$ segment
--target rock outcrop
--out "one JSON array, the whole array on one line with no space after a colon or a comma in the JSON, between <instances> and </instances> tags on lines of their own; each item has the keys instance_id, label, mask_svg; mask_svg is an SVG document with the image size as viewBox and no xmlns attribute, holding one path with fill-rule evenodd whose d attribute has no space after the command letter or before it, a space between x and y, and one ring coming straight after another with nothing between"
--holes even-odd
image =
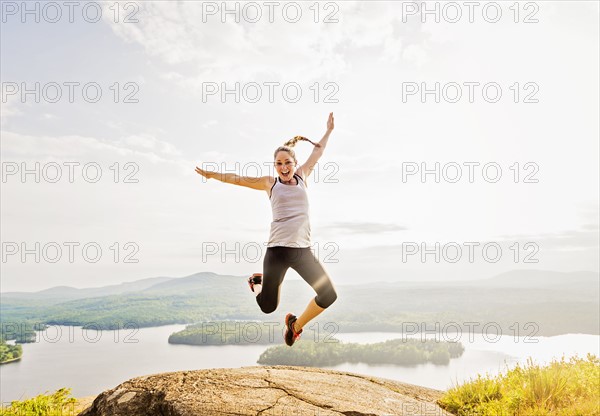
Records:
<instances>
[{"instance_id":1,"label":"rock outcrop","mask_svg":"<svg viewBox=\"0 0 600 416\"><path fill-rule=\"evenodd\" d=\"M341 415L351 416L368 415L450 415L434 404L443 392L426 388L384 379L345 372L315 368L287 366L255 366L230 369L214 369L163 373L134 378L100 394L89 407L78 416L130 416L261 415L310 415L314 416Z\"/></svg>"}]
</instances>

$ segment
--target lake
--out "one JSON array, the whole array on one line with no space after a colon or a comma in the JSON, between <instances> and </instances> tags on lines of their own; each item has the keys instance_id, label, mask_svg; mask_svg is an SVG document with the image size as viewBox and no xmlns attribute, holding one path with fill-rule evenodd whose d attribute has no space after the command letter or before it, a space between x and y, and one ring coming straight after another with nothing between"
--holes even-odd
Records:
<instances>
[{"instance_id":1,"label":"lake","mask_svg":"<svg viewBox=\"0 0 600 416\"><path fill-rule=\"evenodd\" d=\"M243 366L254 366L259 356L269 346L263 345L193 346L168 344L167 339L171 333L184 329L186 325L170 325L137 330L106 331L84 330L80 327L53 326L38 335L38 342L23 345L23 357L20 361L0 366L0 400L5 406L10 401L28 398L46 392L52 392L62 387L71 387L73 396L78 397L96 395L126 380L137 376L174 371L214 368L235 368ZM453 382L462 382L481 373L497 374L518 363L525 363L528 356L534 357L536 363L545 363L556 357L578 355L583 358L588 353L599 355L600 337L595 335L572 334L550 337L538 337L528 338L503 335L492 340L479 334L463 335L461 341L465 347L465 353L445 366L429 364L406 367L389 365L343 364L328 368L386 378L442 390L451 387ZM334 336L344 342L372 343L403 337L398 333L339 333ZM457 338L449 333L440 340L449 340ZM305 331L304 337L310 339L310 332ZM281 335L277 334L282 343Z\"/></svg>"}]
</instances>

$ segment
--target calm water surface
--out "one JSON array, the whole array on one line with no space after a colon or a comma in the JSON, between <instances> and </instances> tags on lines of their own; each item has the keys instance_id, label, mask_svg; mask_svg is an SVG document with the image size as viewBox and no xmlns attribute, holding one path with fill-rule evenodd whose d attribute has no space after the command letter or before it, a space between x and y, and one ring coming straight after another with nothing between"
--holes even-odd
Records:
<instances>
[{"instance_id":1,"label":"calm water surface","mask_svg":"<svg viewBox=\"0 0 600 416\"><path fill-rule=\"evenodd\" d=\"M71 387L74 397L95 395L133 377L164 372L213 368L235 368L243 366L254 366L260 355L268 346L263 345L193 346L168 344L167 339L170 334L183 329L186 325L170 325L159 327L139 329L135 334L132 330L110 331L84 331L79 327L51 327L45 332L40 334L38 342L23 345L23 357L20 361L0 366L0 400L5 404L11 401L30 397L46 392L52 392L61 387ZM555 357L579 355L583 357L589 352L600 356L600 336L573 334L552 337L518 338L506 335L492 342L475 333L470 341L468 335L459 340L465 345L465 353L445 366L427 364L410 367L401 367L389 365L343 364L328 368L387 378L442 390L451 387L453 382L461 382L482 373L496 374L518 363L525 363L528 356L534 357L536 363L545 363ZM344 342L372 343L402 337L399 333L341 333L334 336Z\"/></svg>"}]
</instances>

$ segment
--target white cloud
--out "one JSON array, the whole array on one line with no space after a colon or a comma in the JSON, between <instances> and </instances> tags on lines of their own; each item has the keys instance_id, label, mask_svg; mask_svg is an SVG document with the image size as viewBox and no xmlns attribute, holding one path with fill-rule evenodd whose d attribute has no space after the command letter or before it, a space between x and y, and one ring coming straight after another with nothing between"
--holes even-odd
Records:
<instances>
[{"instance_id":1,"label":"white cloud","mask_svg":"<svg viewBox=\"0 0 600 416\"><path fill-rule=\"evenodd\" d=\"M78 161L83 165L88 162L95 162L107 169L115 162L135 162L142 166L148 165L147 174L164 178L171 175L189 175L193 174L194 161L183 159L181 151L172 144L164 140L146 134L124 136L113 140L73 135L57 136L31 136L8 131L2 131L2 156L3 160L45 163L50 161L58 163ZM213 160L210 153L198 155L205 160Z\"/></svg>"},{"instance_id":2,"label":"white cloud","mask_svg":"<svg viewBox=\"0 0 600 416\"><path fill-rule=\"evenodd\" d=\"M426 52L424 48L418 45L409 45L403 52L403 58L408 61L412 62L419 68L420 68L430 61L429 56L427 52Z\"/></svg>"},{"instance_id":3,"label":"white cloud","mask_svg":"<svg viewBox=\"0 0 600 416\"><path fill-rule=\"evenodd\" d=\"M348 52L365 48L378 48L378 60L395 62L402 58L403 49L410 43L402 40L402 30L411 32L420 31L420 25L411 25L408 29L397 22L399 6L389 2L350 2L338 3L339 11L334 15L339 19L338 23L322 23L332 10L321 7L318 24L313 21L314 7L309 3L302 3L303 18L298 23L287 23L278 13L273 23L253 24L243 20L238 25L230 15L222 23L220 16L209 16L204 24L202 20L202 2L144 2L141 6L139 24L117 24L107 17L106 21L117 35L127 41L140 44L149 56L159 59L173 67L163 73L163 78L173 81L183 87L197 89L206 81L238 81L262 79L276 81L308 82L315 79L336 78L352 67L351 57ZM419 36L411 36L419 42Z\"/></svg>"},{"instance_id":4,"label":"white cloud","mask_svg":"<svg viewBox=\"0 0 600 416\"><path fill-rule=\"evenodd\" d=\"M328 231L341 232L357 234L377 234L389 232L403 231L407 229L406 227L392 223L384 223L366 222L358 220L353 221L337 221L327 225L322 225L321 229Z\"/></svg>"},{"instance_id":5,"label":"white cloud","mask_svg":"<svg viewBox=\"0 0 600 416\"><path fill-rule=\"evenodd\" d=\"M210 120L207 122L202 124L202 128L208 128L210 127L218 124L218 121L213 119L214 120Z\"/></svg>"},{"instance_id":6,"label":"white cloud","mask_svg":"<svg viewBox=\"0 0 600 416\"><path fill-rule=\"evenodd\" d=\"M2 126L6 125L9 119L16 116L22 115L24 113L19 109L20 97L17 95L7 95L6 97L0 105L0 112L1 116L0 118Z\"/></svg>"},{"instance_id":7,"label":"white cloud","mask_svg":"<svg viewBox=\"0 0 600 416\"><path fill-rule=\"evenodd\" d=\"M131 135L133 136L128 136L122 139L122 142L134 148L141 148L150 150L167 155L171 155L176 156L181 155L181 152L174 147L171 143L161 140L149 135Z\"/></svg>"}]
</instances>

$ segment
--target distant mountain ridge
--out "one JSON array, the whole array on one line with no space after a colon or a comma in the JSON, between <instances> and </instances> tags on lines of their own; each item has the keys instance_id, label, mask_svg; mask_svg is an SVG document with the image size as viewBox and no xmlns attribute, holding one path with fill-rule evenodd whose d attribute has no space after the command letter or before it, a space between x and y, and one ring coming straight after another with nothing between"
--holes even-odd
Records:
<instances>
[{"instance_id":1,"label":"distant mountain ridge","mask_svg":"<svg viewBox=\"0 0 600 416\"><path fill-rule=\"evenodd\" d=\"M67 286L58 286L35 292L6 292L0 293L0 296L15 299L61 299L65 300L86 298L90 297L107 296L142 291L155 285L178 279L171 277L155 277L151 278L147 278L130 282L124 282L120 284L100 287L82 288L75 288Z\"/></svg>"},{"instance_id":2,"label":"distant mountain ridge","mask_svg":"<svg viewBox=\"0 0 600 416\"><path fill-rule=\"evenodd\" d=\"M208 283L211 288L230 287L232 280L239 280L244 276L220 275L213 272L199 272L188 276L180 277L153 277L119 284L100 287L82 288L75 288L67 286L58 286L35 292L5 292L0 294L3 298L17 299L70 300L136 293L143 293L176 294L193 290L205 290ZM400 286L434 286L443 284L449 286L502 287L522 287L526 288L568 285L588 285L595 288L600 282L600 276L598 272L586 271L564 272L537 270L512 270L489 278L477 280L425 281L371 282L360 285L348 285L354 287L376 285L381 288L383 286L395 287ZM335 286L345 286L339 280Z\"/></svg>"},{"instance_id":3,"label":"distant mountain ridge","mask_svg":"<svg viewBox=\"0 0 600 416\"><path fill-rule=\"evenodd\" d=\"M505 272L485 280L489 283L496 283L516 285L516 284L534 286L545 284L550 285L558 285L566 283L582 283L587 284L597 282L600 275L596 272L587 271L561 272L537 270L512 270L514 271Z\"/></svg>"},{"instance_id":4,"label":"distant mountain ridge","mask_svg":"<svg viewBox=\"0 0 600 416\"><path fill-rule=\"evenodd\" d=\"M566 273L535 270L515 270L477 281L398 282L394 283L371 281L361 285L343 284L342 278L334 280L339 298L326 317L347 332L376 331L402 331L407 322L429 324L459 322L497 322L507 334L516 322L534 322L539 329L539 334L547 336L570 333L600 334L600 318L597 312L600 305L599 274L595 272L576 272ZM59 325L84 326L92 323L104 329L119 327L130 321L141 327L220 320L265 320L265 314L258 308L244 276L229 276L205 271L180 278L162 277L139 280L125 284L83 289L57 287L31 293L0 293L0 315L3 322L23 322ZM281 287L279 311L302 311L307 301L315 296L314 290L301 279L287 279Z\"/></svg>"}]
</instances>

